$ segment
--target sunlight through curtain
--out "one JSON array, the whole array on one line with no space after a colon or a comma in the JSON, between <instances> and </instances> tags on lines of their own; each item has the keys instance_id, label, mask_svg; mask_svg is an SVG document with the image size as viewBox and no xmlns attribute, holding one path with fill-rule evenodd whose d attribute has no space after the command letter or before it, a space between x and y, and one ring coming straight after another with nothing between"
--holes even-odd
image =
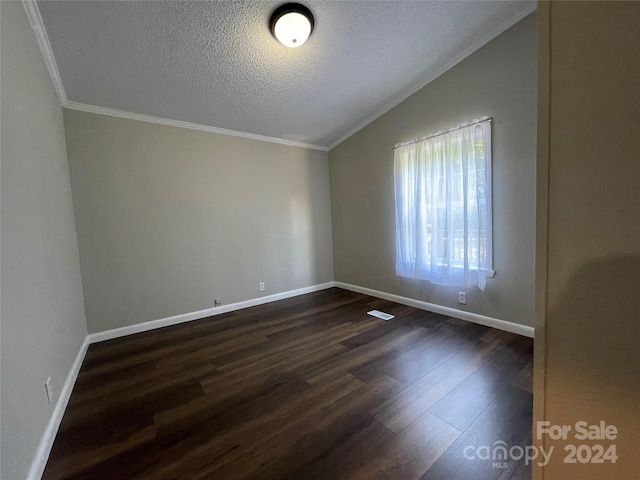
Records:
<instances>
[{"instance_id":1,"label":"sunlight through curtain","mask_svg":"<svg viewBox=\"0 0 640 480\"><path fill-rule=\"evenodd\" d=\"M394 171L396 214L396 275L427 280L435 284L458 286L478 286L481 290L485 290L487 273L491 270L491 119L484 118L435 135L396 146L394 150Z\"/></svg>"}]
</instances>

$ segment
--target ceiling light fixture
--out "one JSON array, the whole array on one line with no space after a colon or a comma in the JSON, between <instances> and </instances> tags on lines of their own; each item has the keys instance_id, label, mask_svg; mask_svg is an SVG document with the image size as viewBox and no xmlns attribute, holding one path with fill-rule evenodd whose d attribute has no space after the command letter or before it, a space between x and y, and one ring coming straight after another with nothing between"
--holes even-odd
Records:
<instances>
[{"instance_id":1,"label":"ceiling light fixture","mask_svg":"<svg viewBox=\"0 0 640 480\"><path fill-rule=\"evenodd\" d=\"M313 30L314 24L314 20L312 12L306 7L300 4L294 3L288 3L280 6L273 13L270 20L270 25L271 31L275 38L287 47L294 48L301 46L308 38Z\"/></svg>"}]
</instances>

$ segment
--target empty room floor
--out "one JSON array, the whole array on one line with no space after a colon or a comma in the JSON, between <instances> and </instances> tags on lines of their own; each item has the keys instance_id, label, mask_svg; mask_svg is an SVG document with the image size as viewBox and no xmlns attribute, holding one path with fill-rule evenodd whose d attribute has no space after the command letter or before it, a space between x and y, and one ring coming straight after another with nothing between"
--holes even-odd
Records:
<instances>
[{"instance_id":1,"label":"empty room floor","mask_svg":"<svg viewBox=\"0 0 640 480\"><path fill-rule=\"evenodd\" d=\"M532 473L523 460L495 465L493 460L465 459L464 447L491 446L500 439L510 446L531 444L532 412L532 339L344 290L331 289L187 323L91 345L82 366L44 473L43 479L339 479L527 479ZM366 314L374 308L396 315L388 322Z\"/></svg>"}]
</instances>

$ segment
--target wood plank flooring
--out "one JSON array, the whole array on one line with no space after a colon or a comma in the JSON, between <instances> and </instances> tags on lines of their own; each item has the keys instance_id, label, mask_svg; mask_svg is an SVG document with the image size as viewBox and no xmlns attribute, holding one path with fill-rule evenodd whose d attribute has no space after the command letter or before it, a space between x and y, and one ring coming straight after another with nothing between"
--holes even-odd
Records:
<instances>
[{"instance_id":1,"label":"wood plank flooring","mask_svg":"<svg viewBox=\"0 0 640 480\"><path fill-rule=\"evenodd\" d=\"M491 460L466 460L462 452L467 445L481 446L504 440L509 446L531 444L532 402L531 386L532 340L523 337L335 288L244 310L91 345L87 353L51 453L43 478L51 479L326 479L432 479L437 480L530 479L530 466L512 460L503 468L493 468ZM388 323L365 313L375 308L395 315Z\"/></svg>"}]
</instances>

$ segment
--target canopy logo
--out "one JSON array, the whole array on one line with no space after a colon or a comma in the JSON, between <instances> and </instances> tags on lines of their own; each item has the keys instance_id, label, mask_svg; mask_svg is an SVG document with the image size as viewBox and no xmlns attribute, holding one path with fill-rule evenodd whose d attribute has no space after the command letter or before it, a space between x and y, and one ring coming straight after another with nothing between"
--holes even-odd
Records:
<instances>
[{"instance_id":1,"label":"canopy logo","mask_svg":"<svg viewBox=\"0 0 640 480\"><path fill-rule=\"evenodd\" d=\"M563 462L569 464L573 463L590 464L616 463L618 458L615 444L604 445L593 441L605 442L615 440L618 435L618 429L613 425L607 425L605 421L601 421L597 424L590 424L585 421L579 421L572 425L553 425L547 421L538 421L536 427L536 439L541 440L547 438L547 442L575 440L590 442L579 444L564 444L565 455ZM463 451L463 456L468 460L492 461L492 468L508 468L509 461L519 461L523 459L526 465L537 460L537 465L542 467L548 464L557 445L543 446L524 446L517 445L509 447L505 441L499 440L490 445L483 445L479 446L467 445Z\"/></svg>"},{"instance_id":2,"label":"canopy logo","mask_svg":"<svg viewBox=\"0 0 640 480\"><path fill-rule=\"evenodd\" d=\"M463 451L463 456L468 460L493 460L493 468L507 468L508 464L507 460L520 460L524 458L526 465L540 456L539 466L545 466L551 457L554 449L553 445L546 452L542 446L541 448L529 445L524 447L517 445L508 448L506 442L499 440L491 445L485 445L477 447L470 445L466 446Z\"/></svg>"}]
</instances>

